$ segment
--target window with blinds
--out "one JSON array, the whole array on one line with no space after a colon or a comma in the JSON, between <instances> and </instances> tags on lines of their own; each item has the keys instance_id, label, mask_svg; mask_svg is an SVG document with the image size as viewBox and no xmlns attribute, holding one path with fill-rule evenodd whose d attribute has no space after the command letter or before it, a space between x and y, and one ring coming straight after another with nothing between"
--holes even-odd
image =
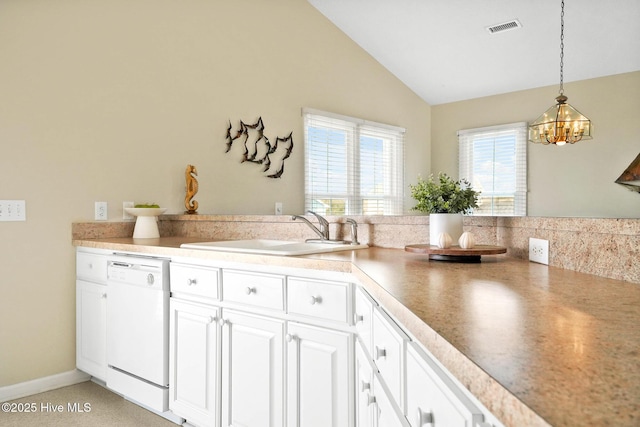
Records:
<instances>
[{"instance_id":1,"label":"window with blinds","mask_svg":"<svg viewBox=\"0 0 640 427\"><path fill-rule=\"evenodd\" d=\"M480 207L473 210L473 215L508 216L525 216L527 211L527 124L523 122L511 124L458 131L459 149L459 178L468 180L475 190L481 191L478 203Z\"/></svg>"},{"instance_id":2,"label":"window with blinds","mask_svg":"<svg viewBox=\"0 0 640 427\"><path fill-rule=\"evenodd\" d=\"M305 142L305 209L310 210L322 215L391 215L403 213L403 175L404 129L397 127L315 110L303 109Z\"/></svg>"}]
</instances>

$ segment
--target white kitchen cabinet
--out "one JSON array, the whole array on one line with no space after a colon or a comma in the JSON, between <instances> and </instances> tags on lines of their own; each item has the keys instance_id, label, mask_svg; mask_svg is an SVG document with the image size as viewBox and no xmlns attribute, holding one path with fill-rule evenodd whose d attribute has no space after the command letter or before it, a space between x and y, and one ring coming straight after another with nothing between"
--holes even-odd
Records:
<instances>
[{"instance_id":1,"label":"white kitchen cabinet","mask_svg":"<svg viewBox=\"0 0 640 427\"><path fill-rule=\"evenodd\" d=\"M385 388L380 378L379 374L374 373L373 385L373 389L376 405L376 416L377 427L409 427L408 423L399 409L394 404L394 400L389 390Z\"/></svg>"},{"instance_id":2,"label":"white kitchen cabinet","mask_svg":"<svg viewBox=\"0 0 640 427\"><path fill-rule=\"evenodd\" d=\"M106 278L107 264L106 253L101 251L89 251L78 249L76 253L76 367L100 380L105 380L107 367L106 358L106 303L107 293Z\"/></svg>"},{"instance_id":3,"label":"white kitchen cabinet","mask_svg":"<svg viewBox=\"0 0 640 427\"><path fill-rule=\"evenodd\" d=\"M398 407L404 412L405 377L405 357L406 345L410 338L405 333L380 307L376 307L373 311L373 318L372 322L373 334L373 347L371 356L376 367L389 390L389 394L393 397Z\"/></svg>"},{"instance_id":4,"label":"white kitchen cabinet","mask_svg":"<svg viewBox=\"0 0 640 427\"><path fill-rule=\"evenodd\" d=\"M187 419L192 425L217 427L219 422L219 347L220 343L218 322L220 309L216 307L170 298L170 330L169 407L175 414Z\"/></svg>"},{"instance_id":5,"label":"white kitchen cabinet","mask_svg":"<svg viewBox=\"0 0 640 427\"><path fill-rule=\"evenodd\" d=\"M355 383L356 401L355 403L356 427L375 427L377 418L377 407L373 387L373 380L374 370L368 356L364 351L360 342L356 342L355 349Z\"/></svg>"},{"instance_id":6,"label":"white kitchen cabinet","mask_svg":"<svg viewBox=\"0 0 640 427\"><path fill-rule=\"evenodd\" d=\"M473 427L481 425L484 419L482 411L475 406L462 392L439 366L415 343L411 343L407 349L407 417L412 427L426 426L431 427Z\"/></svg>"},{"instance_id":7,"label":"white kitchen cabinet","mask_svg":"<svg viewBox=\"0 0 640 427\"><path fill-rule=\"evenodd\" d=\"M246 313L229 309L223 309L222 325L222 426L227 427L235 426L266 427L284 426L284 320Z\"/></svg>"},{"instance_id":8,"label":"white kitchen cabinet","mask_svg":"<svg viewBox=\"0 0 640 427\"><path fill-rule=\"evenodd\" d=\"M106 358L106 307L107 289L106 285L77 280L76 285L76 364L77 368L101 380L105 380L107 367Z\"/></svg>"},{"instance_id":9,"label":"white kitchen cabinet","mask_svg":"<svg viewBox=\"0 0 640 427\"><path fill-rule=\"evenodd\" d=\"M287 427L351 427L354 422L353 376L352 371L353 358L352 354L353 342L351 333L323 328L289 321L287 328L287 353L288 357L287 374Z\"/></svg>"},{"instance_id":10,"label":"white kitchen cabinet","mask_svg":"<svg viewBox=\"0 0 640 427\"><path fill-rule=\"evenodd\" d=\"M355 290L355 298L354 325L358 339L362 342L367 353L371 356L373 347L372 332L373 310L376 305L374 301L365 290L358 286Z\"/></svg>"}]
</instances>

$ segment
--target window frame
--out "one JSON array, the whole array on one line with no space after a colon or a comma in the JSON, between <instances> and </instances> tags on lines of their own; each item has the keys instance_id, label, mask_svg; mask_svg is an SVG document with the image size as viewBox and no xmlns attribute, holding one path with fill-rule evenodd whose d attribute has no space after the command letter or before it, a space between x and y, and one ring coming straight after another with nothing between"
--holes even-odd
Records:
<instances>
[{"instance_id":1,"label":"window frame","mask_svg":"<svg viewBox=\"0 0 640 427\"><path fill-rule=\"evenodd\" d=\"M494 202L503 194L492 191L488 193L492 204L491 211L487 213L478 213L477 208L470 215L481 216L527 216L527 200L528 186L527 179L528 171L527 148L527 140L528 122L517 122L508 124L461 130L457 132L459 147L458 154L459 178L468 180L474 189L482 191L474 177L473 167L474 149L473 145L474 139L487 138L494 138L493 147L493 160L501 156L496 154L496 139L511 134L515 137L513 160L514 166L513 181L514 191L507 193L513 197L513 208L511 212L501 212L494 209ZM496 160L493 164L493 175L494 181L496 176ZM488 192L484 191L485 198ZM479 199L483 198L482 192Z\"/></svg>"},{"instance_id":2,"label":"window frame","mask_svg":"<svg viewBox=\"0 0 640 427\"><path fill-rule=\"evenodd\" d=\"M399 215L404 213L404 136L405 132L404 128L309 108L302 108L304 132L305 152L305 210L317 210L319 214L338 215L343 214L334 212L333 203L330 211L314 208L315 202L320 199L335 200L345 200L344 215ZM345 138L346 192L318 192L312 188L314 180L309 135L310 127L340 130L349 133ZM382 139L383 167L384 175L382 184L384 188L382 195L367 195L362 192L361 174L363 161L361 157L363 136ZM379 211L375 213L366 212L366 200L375 200ZM325 162L329 163L331 154L336 153L329 153Z\"/></svg>"}]
</instances>

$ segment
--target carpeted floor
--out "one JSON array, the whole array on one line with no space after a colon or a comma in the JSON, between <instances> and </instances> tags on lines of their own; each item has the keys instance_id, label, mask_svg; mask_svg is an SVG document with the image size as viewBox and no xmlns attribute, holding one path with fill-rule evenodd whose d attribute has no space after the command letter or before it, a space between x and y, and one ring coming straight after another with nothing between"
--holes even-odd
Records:
<instances>
[{"instance_id":1,"label":"carpeted floor","mask_svg":"<svg viewBox=\"0 0 640 427\"><path fill-rule=\"evenodd\" d=\"M4 403L0 415L0 427L69 427L73 426L146 427L176 427L177 425L153 413L130 402L99 385L90 381L22 398L9 402ZM7 412L7 404L9 411L15 410L20 412ZM24 412L31 409L34 412Z\"/></svg>"}]
</instances>

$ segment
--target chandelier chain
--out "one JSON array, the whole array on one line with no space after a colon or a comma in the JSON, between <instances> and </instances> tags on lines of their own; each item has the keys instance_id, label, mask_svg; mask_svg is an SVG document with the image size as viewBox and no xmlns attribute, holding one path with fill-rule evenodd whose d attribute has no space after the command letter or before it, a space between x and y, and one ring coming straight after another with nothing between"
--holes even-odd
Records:
<instances>
[{"instance_id":1,"label":"chandelier chain","mask_svg":"<svg viewBox=\"0 0 640 427\"><path fill-rule=\"evenodd\" d=\"M560 47L560 88L559 92L562 96L564 91L563 86L563 75L564 43L564 0L561 0L561 24Z\"/></svg>"}]
</instances>

